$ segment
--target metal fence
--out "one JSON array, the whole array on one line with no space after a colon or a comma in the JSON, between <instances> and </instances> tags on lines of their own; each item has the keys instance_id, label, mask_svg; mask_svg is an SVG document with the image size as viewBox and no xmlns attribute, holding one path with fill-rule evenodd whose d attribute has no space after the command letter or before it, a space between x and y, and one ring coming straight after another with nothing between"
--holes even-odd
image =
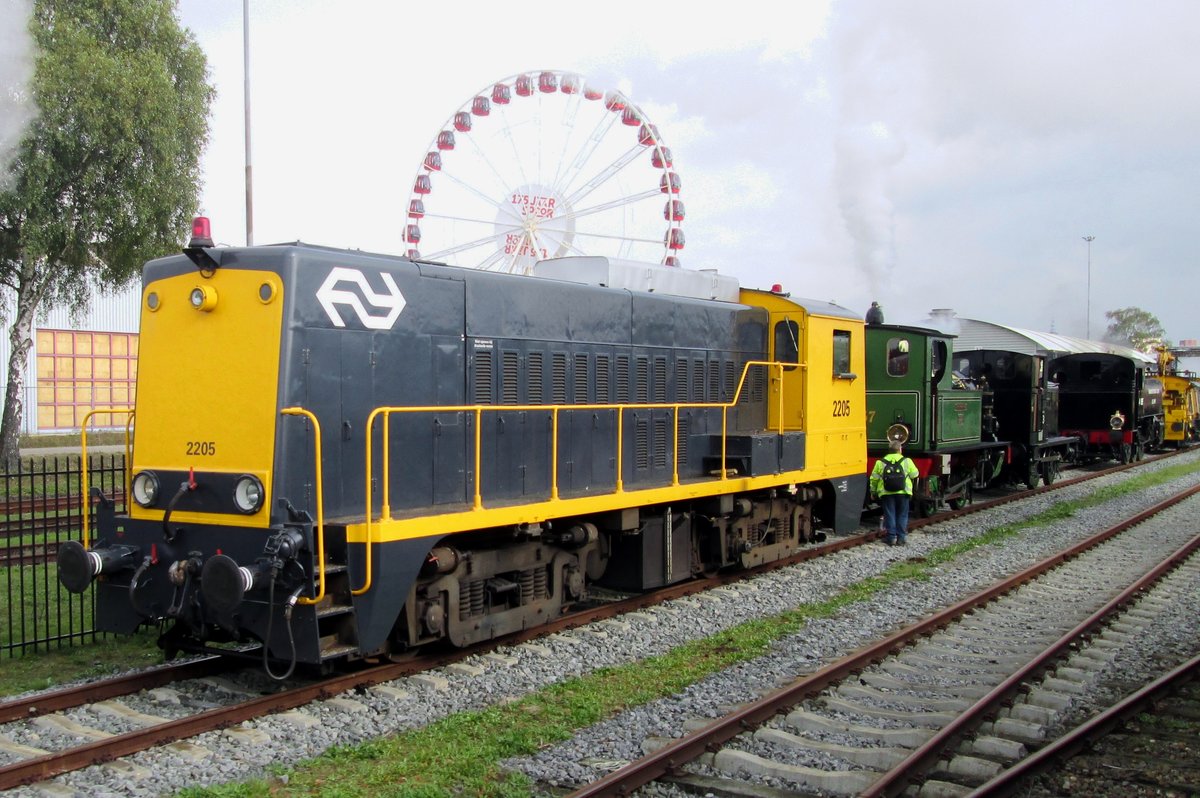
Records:
<instances>
[{"instance_id":1,"label":"metal fence","mask_svg":"<svg viewBox=\"0 0 1200 798\"><path fill-rule=\"evenodd\" d=\"M81 456L21 458L15 470L0 472L0 656L12 657L96 640L100 633L94 630L94 590L76 596L62 588L57 579L56 553L61 543L82 538ZM89 484L116 500L118 509L124 509L124 454L98 454L89 456Z\"/></svg>"}]
</instances>

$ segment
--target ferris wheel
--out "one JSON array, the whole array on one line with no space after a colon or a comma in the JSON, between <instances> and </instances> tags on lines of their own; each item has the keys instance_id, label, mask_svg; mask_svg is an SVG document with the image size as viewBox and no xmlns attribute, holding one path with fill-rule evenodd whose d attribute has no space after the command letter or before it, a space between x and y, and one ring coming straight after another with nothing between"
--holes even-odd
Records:
<instances>
[{"instance_id":1,"label":"ferris wheel","mask_svg":"<svg viewBox=\"0 0 1200 798\"><path fill-rule=\"evenodd\" d=\"M672 154L645 113L620 92L598 88L575 73L550 70L513 75L484 88L456 111L432 140L414 178L403 236L408 255L467 267L527 274L539 259L593 254L679 266L678 254L684 245L681 181L673 166Z\"/></svg>"}]
</instances>

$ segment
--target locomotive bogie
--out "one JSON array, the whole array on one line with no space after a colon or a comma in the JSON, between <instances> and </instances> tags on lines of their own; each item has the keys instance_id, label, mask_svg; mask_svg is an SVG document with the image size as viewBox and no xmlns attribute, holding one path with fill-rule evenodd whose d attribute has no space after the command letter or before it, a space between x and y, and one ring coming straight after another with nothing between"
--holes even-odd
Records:
<instances>
[{"instance_id":1,"label":"locomotive bogie","mask_svg":"<svg viewBox=\"0 0 1200 798\"><path fill-rule=\"evenodd\" d=\"M587 597L587 572L603 573L607 558L595 526L585 524L575 527L584 530L580 535L565 534L570 540L569 548L544 542L541 535L531 536L527 528L523 534L524 540L488 547L472 547L460 552L452 547L435 547L429 559L441 561L452 551L453 566L431 569L435 573L418 581L405 604L406 622L394 639L399 648L422 645L444 639L456 646L464 646L535 626L561 614L566 607Z\"/></svg>"}]
</instances>

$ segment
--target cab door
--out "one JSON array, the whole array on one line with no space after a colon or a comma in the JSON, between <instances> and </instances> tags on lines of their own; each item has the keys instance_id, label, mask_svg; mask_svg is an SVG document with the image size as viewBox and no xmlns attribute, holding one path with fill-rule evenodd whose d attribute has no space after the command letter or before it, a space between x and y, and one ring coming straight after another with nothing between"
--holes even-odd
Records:
<instances>
[{"instance_id":1,"label":"cab door","mask_svg":"<svg viewBox=\"0 0 1200 798\"><path fill-rule=\"evenodd\" d=\"M772 367L769 374L768 413L768 430L804 430L804 376L807 364L800 362L801 345L805 331L805 319L801 310L797 308L787 311L770 313L771 335L771 361L785 364L781 374L778 368Z\"/></svg>"},{"instance_id":2,"label":"cab door","mask_svg":"<svg viewBox=\"0 0 1200 798\"><path fill-rule=\"evenodd\" d=\"M1045 362L1043 358L1032 357L1032 382L1033 386L1032 399L1031 441L1041 442L1045 441L1047 434L1047 407L1048 397L1045 387Z\"/></svg>"}]
</instances>

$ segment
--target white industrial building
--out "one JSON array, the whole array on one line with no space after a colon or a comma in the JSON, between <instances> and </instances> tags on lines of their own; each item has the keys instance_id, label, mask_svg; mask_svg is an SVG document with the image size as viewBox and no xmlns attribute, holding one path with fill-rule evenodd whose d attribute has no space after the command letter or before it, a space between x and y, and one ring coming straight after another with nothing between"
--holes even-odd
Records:
<instances>
[{"instance_id":1,"label":"white industrial building","mask_svg":"<svg viewBox=\"0 0 1200 798\"><path fill-rule=\"evenodd\" d=\"M136 382L141 285L139 280L118 294L104 294L94 290L89 311L75 323L68 308L59 307L43 310L35 321L32 346L25 374L23 433L46 433L79 430L85 414L98 407L132 408ZM9 330L15 299L10 291L4 299L4 334L0 336L0 363L6 383L10 349Z\"/></svg>"}]
</instances>

